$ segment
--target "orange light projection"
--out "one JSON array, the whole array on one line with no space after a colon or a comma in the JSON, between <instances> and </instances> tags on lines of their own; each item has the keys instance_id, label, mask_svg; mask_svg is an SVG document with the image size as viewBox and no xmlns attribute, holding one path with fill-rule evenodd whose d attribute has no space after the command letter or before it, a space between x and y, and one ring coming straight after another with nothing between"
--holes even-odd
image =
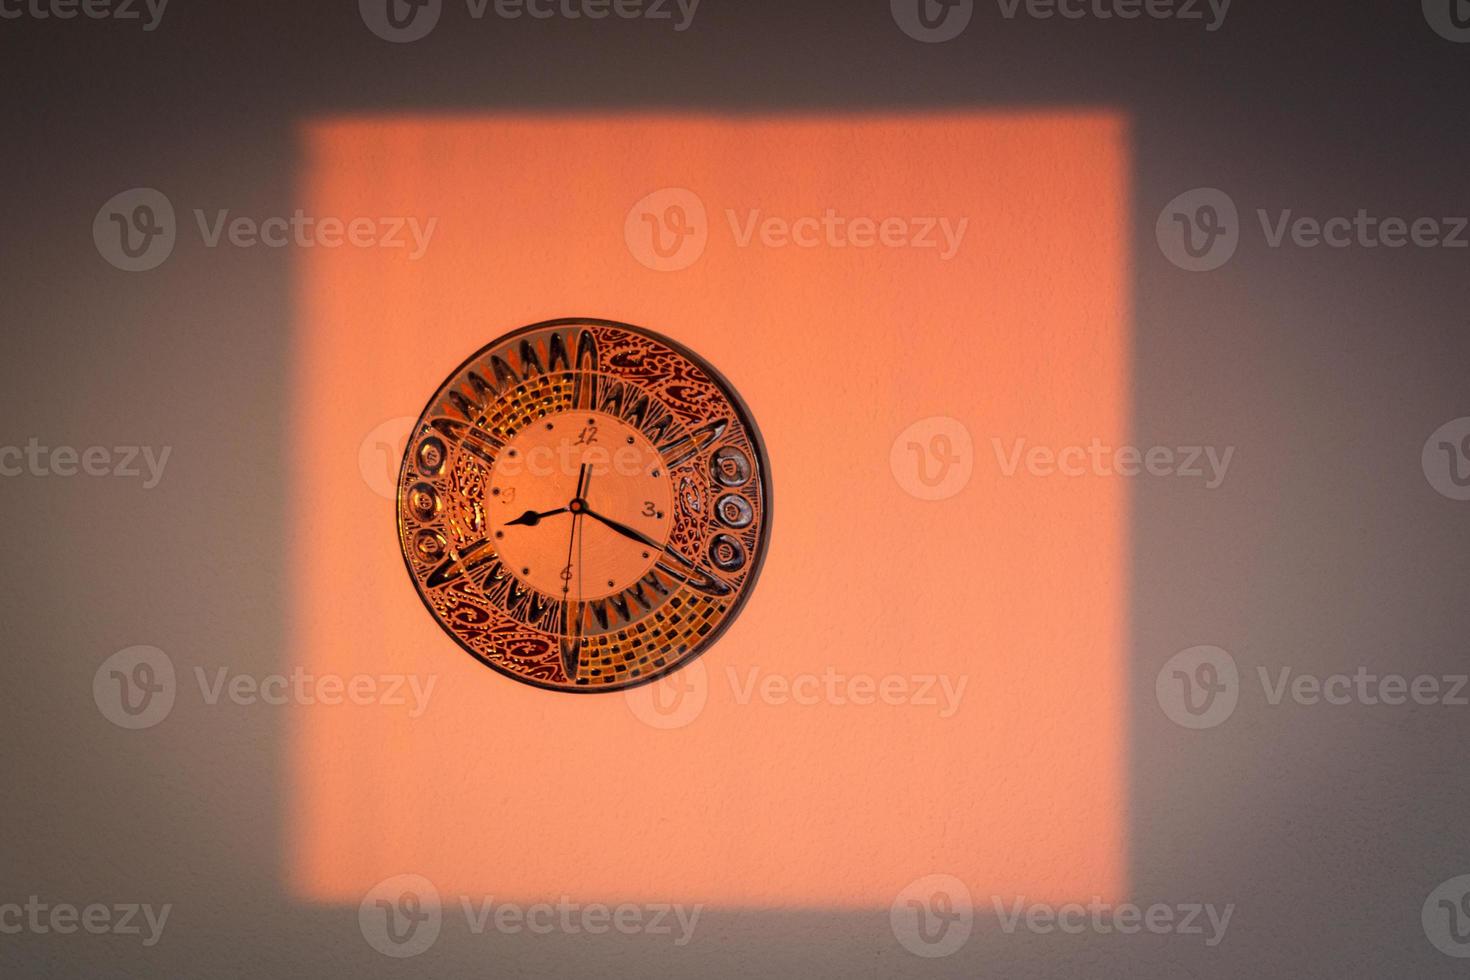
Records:
<instances>
[{"instance_id":1,"label":"orange light projection","mask_svg":"<svg viewBox=\"0 0 1470 980\"><path fill-rule=\"evenodd\" d=\"M1125 444L1129 415L1128 131L1116 113L1059 112L884 116L428 116L326 120L304 125L300 204L310 217L438 219L420 257L408 230L405 247L311 248L300 255L294 401L291 663L319 675L411 675L434 688L423 713L385 704L303 710L291 737L286 879L307 900L355 905L383 877L421 873L447 894L493 894L506 901L683 901L747 907L883 908L919 876L952 873L975 891L1049 902L1124 892L1127 488L1115 475L1070 476L1026 463L1030 448ZM465 655L423 609L399 557L393 504L363 480L359 449L383 422L416 415L451 368L499 334L545 319L581 315L638 323L685 343L713 363L744 397L769 446L774 523L765 570L742 617L701 660L641 693L570 697L509 682ZM376 457L394 472L401 443Z\"/></svg>"}]
</instances>

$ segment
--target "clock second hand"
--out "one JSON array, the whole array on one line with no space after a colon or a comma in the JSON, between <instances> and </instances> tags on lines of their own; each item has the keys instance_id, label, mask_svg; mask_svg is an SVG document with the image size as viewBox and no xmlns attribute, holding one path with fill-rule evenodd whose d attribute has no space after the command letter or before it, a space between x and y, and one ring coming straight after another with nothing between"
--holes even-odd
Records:
<instances>
[{"instance_id":1,"label":"clock second hand","mask_svg":"<svg viewBox=\"0 0 1470 980\"><path fill-rule=\"evenodd\" d=\"M580 631L581 619L580 598L575 604L570 597L570 586L572 578L572 555L577 543L581 517L586 510L582 497L590 480L591 466L585 463L580 468L576 492L573 502L580 506L564 508L573 512L566 563L563 570L564 580L562 660L564 671L569 679L575 680L580 662ZM581 570L579 557L577 572L578 595L581 595Z\"/></svg>"}]
</instances>

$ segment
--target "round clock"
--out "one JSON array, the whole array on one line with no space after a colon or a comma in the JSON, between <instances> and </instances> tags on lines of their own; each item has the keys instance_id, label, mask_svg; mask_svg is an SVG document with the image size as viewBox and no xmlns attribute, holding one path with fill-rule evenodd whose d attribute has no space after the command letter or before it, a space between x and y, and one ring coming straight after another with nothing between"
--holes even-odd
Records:
<instances>
[{"instance_id":1,"label":"round clock","mask_svg":"<svg viewBox=\"0 0 1470 980\"><path fill-rule=\"evenodd\" d=\"M434 394L410 436L397 487L397 530L407 569L424 604L442 628L479 661L512 678L544 689L603 693L646 683L689 662L714 643L739 613L756 583L769 537L771 507L766 453L757 428L742 400L716 370L689 349L646 329L604 320L568 319L533 325L506 335L469 357Z\"/></svg>"}]
</instances>

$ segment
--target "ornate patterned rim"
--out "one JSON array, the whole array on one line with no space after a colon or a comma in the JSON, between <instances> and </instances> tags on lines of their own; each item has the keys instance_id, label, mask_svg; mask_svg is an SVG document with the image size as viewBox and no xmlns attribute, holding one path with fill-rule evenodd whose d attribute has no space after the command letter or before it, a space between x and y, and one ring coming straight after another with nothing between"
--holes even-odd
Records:
<instances>
[{"instance_id":1,"label":"ornate patterned rim","mask_svg":"<svg viewBox=\"0 0 1470 980\"><path fill-rule=\"evenodd\" d=\"M723 375L691 349L656 332L622 322L592 318L562 318L526 326L499 337L463 361L438 388L415 424L399 473L395 516L401 555L419 598L442 629L481 663L524 684L569 693L607 693L647 684L692 662L717 642L742 611L763 569L771 528L769 462L762 436L747 406ZM575 408L610 413L637 425L668 459L669 482L677 487L676 522L667 549L672 557L709 568L717 546L729 565L732 539L742 564L720 576L729 594L714 598L658 568L623 594L588 604L589 629L569 659L559 624L560 603L521 582L500 564L479 503L497 448L527 424ZM722 523L715 512L715 497L729 493L740 498L733 519Z\"/></svg>"}]
</instances>

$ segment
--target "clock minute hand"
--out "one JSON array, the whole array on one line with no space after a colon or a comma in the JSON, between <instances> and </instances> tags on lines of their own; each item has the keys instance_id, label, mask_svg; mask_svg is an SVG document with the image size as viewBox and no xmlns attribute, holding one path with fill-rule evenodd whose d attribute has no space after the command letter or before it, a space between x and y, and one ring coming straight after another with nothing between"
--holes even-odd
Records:
<instances>
[{"instance_id":1,"label":"clock minute hand","mask_svg":"<svg viewBox=\"0 0 1470 980\"><path fill-rule=\"evenodd\" d=\"M663 546L634 529L596 513L589 508L583 508L583 514L594 519L616 532L655 550L664 550Z\"/></svg>"},{"instance_id":2,"label":"clock minute hand","mask_svg":"<svg viewBox=\"0 0 1470 980\"><path fill-rule=\"evenodd\" d=\"M661 566L664 570L683 581L692 588L710 595L721 596L727 595L732 591L731 587L712 573L691 561L672 548L659 544L637 530L605 517L589 509L584 509L582 513L622 535L640 543L653 550L660 551L675 564L675 568L664 562Z\"/></svg>"}]
</instances>

